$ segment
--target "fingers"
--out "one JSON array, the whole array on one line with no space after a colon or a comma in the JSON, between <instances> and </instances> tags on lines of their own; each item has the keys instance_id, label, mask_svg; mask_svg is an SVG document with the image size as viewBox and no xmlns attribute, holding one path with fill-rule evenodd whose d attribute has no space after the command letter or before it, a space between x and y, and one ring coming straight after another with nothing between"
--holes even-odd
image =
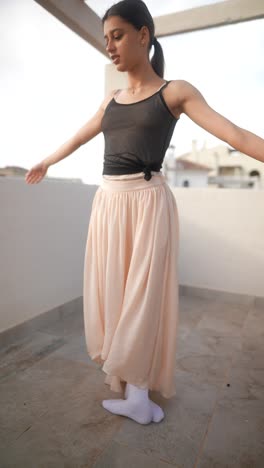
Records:
<instances>
[{"instance_id":1,"label":"fingers","mask_svg":"<svg viewBox=\"0 0 264 468\"><path fill-rule=\"evenodd\" d=\"M38 183L42 180L45 175L47 171L47 169L46 168L39 165L37 165L37 166L30 169L25 175L25 180L27 184L31 184Z\"/></svg>"},{"instance_id":2,"label":"fingers","mask_svg":"<svg viewBox=\"0 0 264 468\"><path fill-rule=\"evenodd\" d=\"M41 181L42 177L43 176L35 175L29 175L31 174L27 175L26 174L25 179L26 183L29 184L39 183Z\"/></svg>"}]
</instances>

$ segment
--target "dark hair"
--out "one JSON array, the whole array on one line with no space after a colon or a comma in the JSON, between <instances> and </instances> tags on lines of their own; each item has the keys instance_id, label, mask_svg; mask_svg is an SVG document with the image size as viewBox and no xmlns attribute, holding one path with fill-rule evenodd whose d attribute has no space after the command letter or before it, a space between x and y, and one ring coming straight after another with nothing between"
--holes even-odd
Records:
<instances>
[{"instance_id":1,"label":"dark hair","mask_svg":"<svg viewBox=\"0 0 264 468\"><path fill-rule=\"evenodd\" d=\"M107 18L111 16L119 16L126 21L130 23L138 30L140 30L142 26L147 26L150 34L150 40L148 50L149 53L153 44L154 47L154 52L153 56L150 61L151 64L154 70L159 76L163 78L164 74L164 57L162 47L155 37L155 27L153 19L145 3L141 0L121 0L110 7L106 11L102 19L103 24Z\"/></svg>"}]
</instances>

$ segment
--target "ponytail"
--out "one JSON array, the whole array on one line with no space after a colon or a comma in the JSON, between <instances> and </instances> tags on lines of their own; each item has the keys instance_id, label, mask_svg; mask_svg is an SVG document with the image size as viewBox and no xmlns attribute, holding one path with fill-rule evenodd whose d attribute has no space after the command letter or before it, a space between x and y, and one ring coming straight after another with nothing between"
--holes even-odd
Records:
<instances>
[{"instance_id":1,"label":"ponytail","mask_svg":"<svg viewBox=\"0 0 264 468\"><path fill-rule=\"evenodd\" d=\"M154 37L153 45L154 47L154 53L151 59L151 64L154 70L159 76L163 78L164 76L164 66L165 64L163 50L161 45L158 41L156 37Z\"/></svg>"}]
</instances>

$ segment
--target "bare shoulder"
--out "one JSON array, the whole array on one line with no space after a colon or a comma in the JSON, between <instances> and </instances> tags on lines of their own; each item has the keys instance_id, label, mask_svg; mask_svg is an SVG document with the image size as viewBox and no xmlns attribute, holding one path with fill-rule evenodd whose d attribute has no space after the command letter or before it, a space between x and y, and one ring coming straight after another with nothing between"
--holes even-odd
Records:
<instances>
[{"instance_id":1,"label":"bare shoulder","mask_svg":"<svg viewBox=\"0 0 264 468\"><path fill-rule=\"evenodd\" d=\"M184 96L186 92L185 90L185 86L186 81L182 80L168 80L170 81L163 91L163 95L167 105L172 114L178 119L183 111L182 106L183 100L184 100L183 96Z\"/></svg>"},{"instance_id":2,"label":"bare shoulder","mask_svg":"<svg viewBox=\"0 0 264 468\"><path fill-rule=\"evenodd\" d=\"M183 98L193 94L199 93L199 90L193 85L189 82L185 80L171 80L171 81L168 86L169 89L171 94L176 94Z\"/></svg>"},{"instance_id":3,"label":"bare shoulder","mask_svg":"<svg viewBox=\"0 0 264 468\"><path fill-rule=\"evenodd\" d=\"M178 117L184 112L184 104L189 100L194 97L201 96L197 88L189 82L185 80L179 80L170 80L170 82L166 88L164 93L164 97L166 97L167 104L175 116ZM165 94L166 91L166 96Z\"/></svg>"},{"instance_id":4,"label":"bare shoulder","mask_svg":"<svg viewBox=\"0 0 264 468\"><path fill-rule=\"evenodd\" d=\"M100 106L100 109L104 112L109 103L112 99L114 96L114 95L117 91L117 89L113 89L115 90L111 90L106 97L105 97Z\"/></svg>"}]
</instances>

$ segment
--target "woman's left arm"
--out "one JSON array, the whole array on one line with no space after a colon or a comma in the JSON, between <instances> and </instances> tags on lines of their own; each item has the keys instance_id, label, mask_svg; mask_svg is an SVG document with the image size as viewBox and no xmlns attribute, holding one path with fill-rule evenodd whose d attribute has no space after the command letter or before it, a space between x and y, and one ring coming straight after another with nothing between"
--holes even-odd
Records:
<instances>
[{"instance_id":1,"label":"woman's left arm","mask_svg":"<svg viewBox=\"0 0 264 468\"><path fill-rule=\"evenodd\" d=\"M201 127L218 138L226 142L235 149L264 163L264 139L245 129L239 127L217 112L209 106L200 92L192 85L188 81L181 80L179 92L181 97L181 110L192 120Z\"/></svg>"}]
</instances>

